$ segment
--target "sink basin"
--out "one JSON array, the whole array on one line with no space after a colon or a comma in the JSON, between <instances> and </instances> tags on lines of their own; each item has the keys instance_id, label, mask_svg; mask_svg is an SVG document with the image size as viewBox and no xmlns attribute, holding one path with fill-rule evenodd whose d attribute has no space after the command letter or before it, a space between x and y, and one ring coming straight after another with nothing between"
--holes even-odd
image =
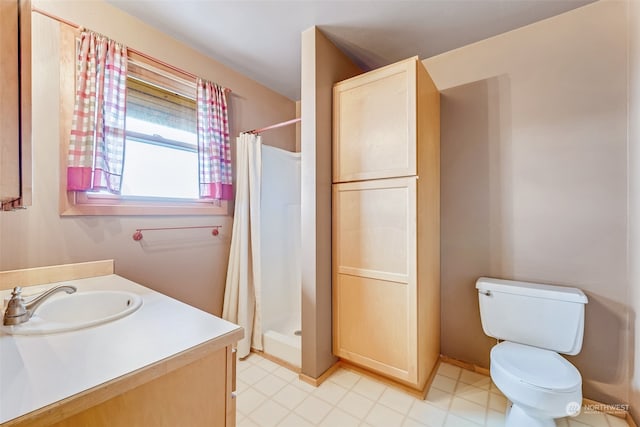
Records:
<instances>
[{"instance_id":1,"label":"sink basin","mask_svg":"<svg viewBox=\"0 0 640 427\"><path fill-rule=\"evenodd\" d=\"M51 297L36 309L35 313L30 320L22 324L13 326L1 326L4 332L14 335L31 335L55 333L87 328L116 320L133 313L142 305L142 298L136 294L124 291L79 291L72 294L66 294L62 293Z\"/></svg>"}]
</instances>

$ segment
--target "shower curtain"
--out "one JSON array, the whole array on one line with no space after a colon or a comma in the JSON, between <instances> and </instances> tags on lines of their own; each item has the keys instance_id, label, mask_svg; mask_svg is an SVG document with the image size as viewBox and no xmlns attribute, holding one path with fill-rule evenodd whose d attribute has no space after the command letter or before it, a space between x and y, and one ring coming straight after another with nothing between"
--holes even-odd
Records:
<instances>
[{"instance_id":1,"label":"shower curtain","mask_svg":"<svg viewBox=\"0 0 640 427\"><path fill-rule=\"evenodd\" d=\"M237 155L237 174L235 208L229 262L227 272L222 318L244 327L244 338L238 342L237 353L240 358L248 356L251 347L262 350L262 332L260 303L261 299L260 224L261 182L261 136L244 132L237 139L236 147Z\"/></svg>"}]
</instances>

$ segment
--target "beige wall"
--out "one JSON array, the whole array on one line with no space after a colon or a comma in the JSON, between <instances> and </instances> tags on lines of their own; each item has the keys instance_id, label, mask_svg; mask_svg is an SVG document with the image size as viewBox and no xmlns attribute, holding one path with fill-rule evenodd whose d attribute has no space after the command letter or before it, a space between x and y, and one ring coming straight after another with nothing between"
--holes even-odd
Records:
<instances>
[{"instance_id":1,"label":"beige wall","mask_svg":"<svg viewBox=\"0 0 640 427\"><path fill-rule=\"evenodd\" d=\"M634 418L638 421L640 414L640 323L637 316L640 311L640 2L634 1L629 1L629 66L628 70L629 86L629 138L628 142L629 150L629 231L630 241L629 251L630 299L631 304L630 317L630 329L631 335L629 348L631 369L630 394L630 402Z\"/></svg>"},{"instance_id":2,"label":"beige wall","mask_svg":"<svg viewBox=\"0 0 640 427\"><path fill-rule=\"evenodd\" d=\"M584 396L604 402L621 403L628 402L630 330L629 284L627 274L627 3L616 0L599 2L517 30L428 59L423 61L442 94L442 150L441 154L442 218L442 354L488 367L490 347L495 343L482 333L474 282L480 275L581 287L589 297L582 354L571 358L584 376Z\"/></svg>"},{"instance_id":3,"label":"beige wall","mask_svg":"<svg viewBox=\"0 0 640 427\"><path fill-rule=\"evenodd\" d=\"M336 358L332 355L331 302L331 148L332 87L334 83L360 73L359 68L354 64L316 28L312 27L302 33L302 100L301 109L302 187L302 309L302 373L316 379L335 362Z\"/></svg>"},{"instance_id":4,"label":"beige wall","mask_svg":"<svg viewBox=\"0 0 640 427\"><path fill-rule=\"evenodd\" d=\"M34 12L33 17L33 97L34 205L25 211L0 213L0 270L4 270L103 259L115 259L116 273L210 312L219 314L221 310L232 223L231 216L169 217L60 217L58 213L59 151L59 78L58 41L59 23ZM253 81L184 45L101 1L35 1L34 6L96 31L103 33L134 48L233 90L230 99L230 116L232 141L239 132L290 119L295 117L295 102L275 93ZM142 242L135 242L130 238L136 228L148 227L204 225L222 225L221 235L214 238L205 230L147 232ZM295 147L295 127L263 134L263 142L293 151Z\"/></svg>"}]
</instances>

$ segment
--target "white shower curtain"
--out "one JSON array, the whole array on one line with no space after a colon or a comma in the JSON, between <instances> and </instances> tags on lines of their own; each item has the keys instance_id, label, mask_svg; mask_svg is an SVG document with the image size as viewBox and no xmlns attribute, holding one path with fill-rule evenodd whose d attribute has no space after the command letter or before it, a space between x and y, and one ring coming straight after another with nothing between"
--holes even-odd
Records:
<instances>
[{"instance_id":1,"label":"white shower curtain","mask_svg":"<svg viewBox=\"0 0 640 427\"><path fill-rule=\"evenodd\" d=\"M262 351L262 330L260 313L261 291L260 231L261 175L262 164L261 159L261 136L243 132L237 139L236 147L237 155L237 175L235 209L229 262L227 272L223 310L223 318L244 327L244 338L238 342L237 353L241 359L249 354L251 346Z\"/></svg>"}]
</instances>

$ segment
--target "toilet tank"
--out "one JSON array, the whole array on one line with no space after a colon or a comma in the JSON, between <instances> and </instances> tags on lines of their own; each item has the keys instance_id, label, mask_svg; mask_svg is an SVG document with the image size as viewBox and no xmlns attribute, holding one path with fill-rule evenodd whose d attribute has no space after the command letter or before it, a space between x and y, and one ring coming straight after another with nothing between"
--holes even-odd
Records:
<instances>
[{"instance_id":1,"label":"toilet tank","mask_svg":"<svg viewBox=\"0 0 640 427\"><path fill-rule=\"evenodd\" d=\"M569 287L514 281L481 277L476 282L479 298L480 315L484 332L494 338L542 348L569 355L579 354L582 346L584 325L584 307L588 301L586 296L580 289Z\"/></svg>"}]
</instances>

